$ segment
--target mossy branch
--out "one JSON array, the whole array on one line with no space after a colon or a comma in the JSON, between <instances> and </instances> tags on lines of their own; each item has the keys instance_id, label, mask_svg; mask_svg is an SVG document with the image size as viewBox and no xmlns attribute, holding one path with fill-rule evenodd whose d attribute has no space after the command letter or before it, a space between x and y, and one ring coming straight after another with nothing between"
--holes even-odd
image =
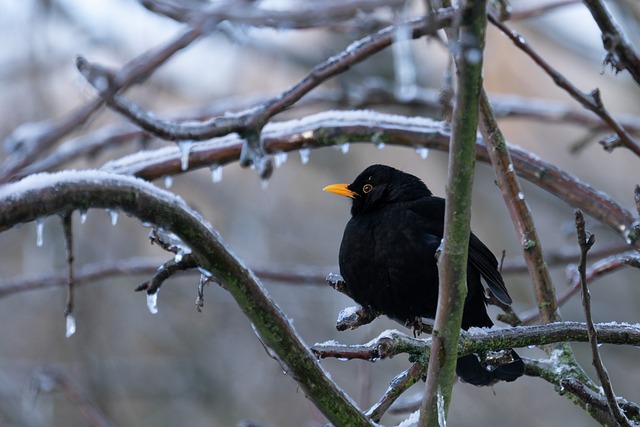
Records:
<instances>
[{"instance_id":1,"label":"mossy branch","mask_svg":"<svg viewBox=\"0 0 640 427\"><path fill-rule=\"evenodd\" d=\"M0 188L0 230L5 230L20 223L32 221L52 214L66 214L77 209L100 208L119 209L137 218L142 222L149 222L175 234L192 249L193 255L201 267L215 273L251 322L263 343L270 349L286 371L295 379L309 398L330 421L337 425L370 426L371 422L358 410L347 396L330 380L313 355L296 333L284 314L270 297L254 275L228 248L217 233L209 224L179 198L140 179L94 171L70 171L54 174L39 174Z\"/></svg>"}]
</instances>

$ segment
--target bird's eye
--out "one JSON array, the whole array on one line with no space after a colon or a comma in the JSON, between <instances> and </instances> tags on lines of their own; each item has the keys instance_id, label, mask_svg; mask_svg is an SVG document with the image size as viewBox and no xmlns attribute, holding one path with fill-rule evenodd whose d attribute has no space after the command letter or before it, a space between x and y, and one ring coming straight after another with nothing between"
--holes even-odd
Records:
<instances>
[{"instance_id":1,"label":"bird's eye","mask_svg":"<svg viewBox=\"0 0 640 427\"><path fill-rule=\"evenodd\" d=\"M365 184L362 189L363 192L365 193L369 193L373 188L374 187L370 184Z\"/></svg>"}]
</instances>

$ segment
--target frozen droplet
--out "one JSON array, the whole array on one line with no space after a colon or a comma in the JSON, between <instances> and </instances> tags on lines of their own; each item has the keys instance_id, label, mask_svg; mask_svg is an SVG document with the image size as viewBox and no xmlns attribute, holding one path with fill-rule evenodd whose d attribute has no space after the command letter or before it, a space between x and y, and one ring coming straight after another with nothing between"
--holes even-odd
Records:
<instances>
[{"instance_id":1,"label":"frozen droplet","mask_svg":"<svg viewBox=\"0 0 640 427\"><path fill-rule=\"evenodd\" d=\"M269 179L267 178L262 178L260 181L261 188L262 190L266 190L268 188L269 184Z\"/></svg>"},{"instance_id":2,"label":"frozen droplet","mask_svg":"<svg viewBox=\"0 0 640 427\"><path fill-rule=\"evenodd\" d=\"M525 199L525 195L521 192L519 192L517 196L519 200L523 200Z\"/></svg>"},{"instance_id":3,"label":"frozen droplet","mask_svg":"<svg viewBox=\"0 0 640 427\"><path fill-rule=\"evenodd\" d=\"M198 266L197 268L198 270L202 275L208 277L206 278L210 278L212 277L212 273L211 272L207 270L202 267Z\"/></svg>"},{"instance_id":4,"label":"frozen droplet","mask_svg":"<svg viewBox=\"0 0 640 427\"><path fill-rule=\"evenodd\" d=\"M466 51L464 55L467 62L471 64L479 64L482 59L482 51L479 49L475 48L471 48Z\"/></svg>"},{"instance_id":5,"label":"frozen droplet","mask_svg":"<svg viewBox=\"0 0 640 427\"><path fill-rule=\"evenodd\" d=\"M108 209L106 210L110 217L112 226L116 226L118 221L118 211L113 209Z\"/></svg>"},{"instance_id":6,"label":"frozen droplet","mask_svg":"<svg viewBox=\"0 0 640 427\"><path fill-rule=\"evenodd\" d=\"M76 330L76 322L75 318L72 313L67 313L65 317L66 317L66 337L68 338L75 334Z\"/></svg>"},{"instance_id":7,"label":"frozen droplet","mask_svg":"<svg viewBox=\"0 0 640 427\"><path fill-rule=\"evenodd\" d=\"M189 165L189 156L191 148L194 142L190 141L179 141L178 143L178 147L180 151L181 155L181 167L182 171L186 171L188 169Z\"/></svg>"},{"instance_id":8,"label":"frozen droplet","mask_svg":"<svg viewBox=\"0 0 640 427\"><path fill-rule=\"evenodd\" d=\"M512 173L514 172L514 168L513 163L509 163L508 167L507 168L507 172Z\"/></svg>"},{"instance_id":9,"label":"frozen droplet","mask_svg":"<svg viewBox=\"0 0 640 427\"><path fill-rule=\"evenodd\" d=\"M378 149L382 149L385 147L385 143L383 139L384 135L380 132L377 132L372 135L371 140Z\"/></svg>"},{"instance_id":10,"label":"frozen droplet","mask_svg":"<svg viewBox=\"0 0 640 427\"><path fill-rule=\"evenodd\" d=\"M85 224L87 219L87 210L81 210L80 213L80 220L81 224Z\"/></svg>"},{"instance_id":11,"label":"frozen droplet","mask_svg":"<svg viewBox=\"0 0 640 427\"><path fill-rule=\"evenodd\" d=\"M151 294L147 294L146 300L148 309L151 314L156 314L158 313L157 302L158 291L155 291L157 292Z\"/></svg>"},{"instance_id":12,"label":"frozen droplet","mask_svg":"<svg viewBox=\"0 0 640 427\"><path fill-rule=\"evenodd\" d=\"M350 144L348 143L342 143L344 144L340 145L340 149L343 155L348 153L350 148Z\"/></svg>"},{"instance_id":13,"label":"frozen droplet","mask_svg":"<svg viewBox=\"0 0 640 427\"><path fill-rule=\"evenodd\" d=\"M176 247L177 249L174 257L174 261L177 262L181 262L186 254L190 254L191 253L191 249L187 246L183 246L180 241L180 244L177 244Z\"/></svg>"},{"instance_id":14,"label":"frozen droplet","mask_svg":"<svg viewBox=\"0 0 640 427\"><path fill-rule=\"evenodd\" d=\"M310 156L310 148L306 147L300 149L299 152L302 164L305 165L309 162Z\"/></svg>"},{"instance_id":15,"label":"frozen droplet","mask_svg":"<svg viewBox=\"0 0 640 427\"><path fill-rule=\"evenodd\" d=\"M164 184L165 188L170 189L173 183L173 177L170 175L168 175L164 177Z\"/></svg>"},{"instance_id":16,"label":"frozen droplet","mask_svg":"<svg viewBox=\"0 0 640 427\"><path fill-rule=\"evenodd\" d=\"M597 343L597 347L599 348L603 346L603 343Z\"/></svg>"},{"instance_id":17,"label":"frozen droplet","mask_svg":"<svg viewBox=\"0 0 640 427\"><path fill-rule=\"evenodd\" d=\"M42 247L43 245L44 222L44 219L40 218L35 220L36 224L36 246L38 247Z\"/></svg>"},{"instance_id":18,"label":"frozen droplet","mask_svg":"<svg viewBox=\"0 0 640 427\"><path fill-rule=\"evenodd\" d=\"M416 147L416 152L423 160L428 158L429 153L429 149L426 147Z\"/></svg>"},{"instance_id":19,"label":"frozen droplet","mask_svg":"<svg viewBox=\"0 0 640 427\"><path fill-rule=\"evenodd\" d=\"M526 40L521 36L519 35L517 36L517 40L520 44L524 45L526 44Z\"/></svg>"},{"instance_id":20,"label":"frozen droplet","mask_svg":"<svg viewBox=\"0 0 640 427\"><path fill-rule=\"evenodd\" d=\"M284 152L279 152L274 155L274 163L276 168L278 168L282 166L286 161L288 157L288 153Z\"/></svg>"},{"instance_id":21,"label":"frozen droplet","mask_svg":"<svg viewBox=\"0 0 640 427\"><path fill-rule=\"evenodd\" d=\"M211 178L213 183L218 183L222 181L222 175L223 171L222 167L218 164L211 164L210 167L211 174Z\"/></svg>"},{"instance_id":22,"label":"frozen droplet","mask_svg":"<svg viewBox=\"0 0 640 427\"><path fill-rule=\"evenodd\" d=\"M396 82L395 93L398 99L402 102L406 102L415 98L417 94L416 73L416 66L411 46L412 38L412 30L408 20L410 13L410 3L412 2L407 1L404 8L400 13L398 17L399 22L393 35L394 41L392 45L392 50L395 78Z\"/></svg>"}]
</instances>

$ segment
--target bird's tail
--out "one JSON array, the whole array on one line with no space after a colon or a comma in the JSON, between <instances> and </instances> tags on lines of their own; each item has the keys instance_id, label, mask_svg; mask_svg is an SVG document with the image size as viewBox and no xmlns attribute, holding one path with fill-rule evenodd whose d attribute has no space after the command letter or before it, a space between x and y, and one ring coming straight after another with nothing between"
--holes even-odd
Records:
<instances>
[{"instance_id":1,"label":"bird's tail","mask_svg":"<svg viewBox=\"0 0 640 427\"><path fill-rule=\"evenodd\" d=\"M478 386L488 386L500 381L512 382L524 374L524 363L518 354L512 349L507 349L497 358L495 367L491 364L482 364L476 354L470 354L462 357L457 360L456 373L462 381Z\"/></svg>"}]
</instances>

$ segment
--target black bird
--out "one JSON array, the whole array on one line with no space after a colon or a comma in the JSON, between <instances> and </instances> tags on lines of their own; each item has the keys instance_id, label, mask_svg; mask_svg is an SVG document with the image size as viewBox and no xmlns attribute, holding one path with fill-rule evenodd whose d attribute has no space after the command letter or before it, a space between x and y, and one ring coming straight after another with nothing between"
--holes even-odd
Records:
<instances>
[{"instance_id":1,"label":"black bird","mask_svg":"<svg viewBox=\"0 0 640 427\"><path fill-rule=\"evenodd\" d=\"M383 314L405 325L414 324L417 318L435 318L439 280L436 253L443 237L445 204L445 199L435 196L419 178L385 165L372 165L367 168L350 184L336 184L325 187L325 191L352 198L351 217L345 228L339 254L339 266L349 294L358 304L379 314ZM468 294L466 298L461 326L465 331L471 327L491 327L493 324L487 313L485 292L480 278L485 280L496 298L506 305L512 302L498 268L498 263L494 255L472 232L469 243L467 277ZM476 385L490 385L499 380L512 381L524 374L524 363L514 350L509 349L499 365L491 370L484 368L475 353L458 358L456 372L463 381Z\"/></svg>"}]
</instances>

